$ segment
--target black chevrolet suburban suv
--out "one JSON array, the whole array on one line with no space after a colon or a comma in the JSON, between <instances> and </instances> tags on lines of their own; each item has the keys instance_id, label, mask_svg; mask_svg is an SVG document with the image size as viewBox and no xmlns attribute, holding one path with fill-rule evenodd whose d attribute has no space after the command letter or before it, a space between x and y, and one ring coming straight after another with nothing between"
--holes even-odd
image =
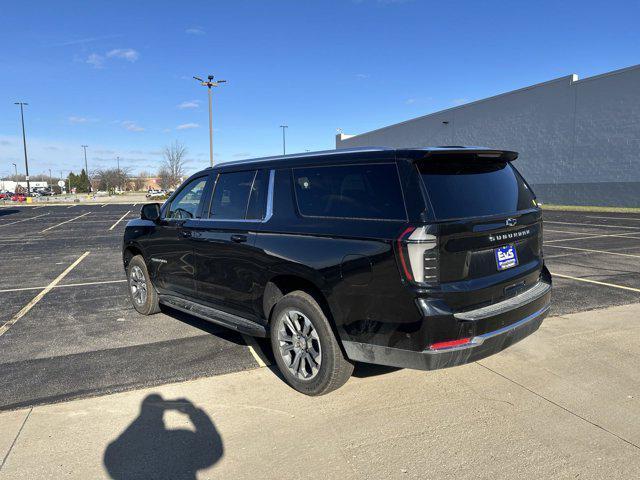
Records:
<instances>
[{"instance_id":1,"label":"black chevrolet suburban suv","mask_svg":"<svg viewBox=\"0 0 640 480\"><path fill-rule=\"evenodd\" d=\"M530 188L512 164L518 153L484 148L436 147L413 149L353 149L291 155L225 163L192 175L164 204L144 204L140 218L129 222L124 233L123 258L133 305L142 314L158 313L161 304L257 337L270 337L275 361L291 387L311 396L330 392L348 380L355 361L426 370L444 368L475 361L502 350L537 330L550 307L551 277L543 261L541 211Z\"/></svg>"}]
</instances>

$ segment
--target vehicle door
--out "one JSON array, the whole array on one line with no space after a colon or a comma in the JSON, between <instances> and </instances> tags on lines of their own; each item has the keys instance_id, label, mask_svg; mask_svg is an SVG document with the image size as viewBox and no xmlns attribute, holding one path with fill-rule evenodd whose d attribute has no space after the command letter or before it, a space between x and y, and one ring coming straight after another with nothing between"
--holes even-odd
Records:
<instances>
[{"instance_id":1,"label":"vehicle door","mask_svg":"<svg viewBox=\"0 0 640 480\"><path fill-rule=\"evenodd\" d=\"M148 264L151 277L160 293L191 297L195 296L194 271L195 271L194 242L190 235L189 224L201 217L210 174L205 174L192 179L184 185L163 209L162 214L157 226L148 238L147 244Z\"/></svg>"},{"instance_id":2,"label":"vehicle door","mask_svg":"<svg viewBox=\"0 0 640 480\"><path fill-rule=\"evenodd\" d=\"M198 298L212 307L253 320L259 320L259 305L261 294L259 284L262 277L259 265L255 260L257 254L255 250L256 228L270 216L267 206L268 194L273 190L273 172L262 169L251 169L238 171L223 171L217 175L207 215L190 225L195 243L196 268L195 281Z\"/></svg>"}]
</instances>

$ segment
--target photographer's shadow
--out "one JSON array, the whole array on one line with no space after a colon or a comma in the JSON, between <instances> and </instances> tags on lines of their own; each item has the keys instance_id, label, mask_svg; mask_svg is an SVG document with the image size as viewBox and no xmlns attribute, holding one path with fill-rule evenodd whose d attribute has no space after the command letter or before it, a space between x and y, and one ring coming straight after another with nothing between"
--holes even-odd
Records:
<instances>
[{"instance_id":1,"label":"photographer's shadow","mask_svg":"<svg viewBox=\"0 0 640 480\"><path fill-rule=\"evenodd\" d=\"M223 455L223 445L222 440L214 425L206 413L185 399L165 400L158 394L150 394L143 400L139 415L116 440L109 444L104 455L104 464L110 476L115 480L134 479L196 479L197 471L214 465ZM167 429L164 420L164 413L169 410L177 411L188 416L194 429Z\"/></svg>"}]
</instances>

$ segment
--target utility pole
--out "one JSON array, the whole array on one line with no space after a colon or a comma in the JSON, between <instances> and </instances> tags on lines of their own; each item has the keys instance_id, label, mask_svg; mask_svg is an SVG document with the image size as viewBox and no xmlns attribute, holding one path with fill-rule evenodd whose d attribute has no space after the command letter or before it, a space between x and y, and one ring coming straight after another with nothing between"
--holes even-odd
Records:
<instances>
[{"instance_id":1,"label":"utility pole","mask_svg":"<svg viewBox=\"0 0 640 480\"><path fill-rule=\"evenodd\" d=\"M28 162L26 142L26 138L24 122L23 106L29 105L28 103L22 102L15 102L14 105L20 105L21 118L23 139L24 152L25 164L26 177L27 187L27 196L30 196L31 193L30 188L29 172L28 167Z\"/></svg>"},{"instance_id":2,"label":"utility pole","mask_svg":"<svg viewBox=\"0 0 640 480\"><path fill-rule=\"evenodd\" d=\"M16 163L12 163L13 167L14 165L15 173L15 180L17 183L18 179L18 176L17 167Z\"/></svg>"},{"instance_id":3,"label":"utility pole","mask_svg":"<svg viewBox=\"0 0 640 480\"><path fill-rule=\"evenodd\" d=\"M49 188L52 189L52 176L51 169L47 169L49 170L49 178L50 176L49 185L50 183Z\"/></svg>"},{"instance_id":4,"label":"utility pole","mask_svg":"<svg viewBox=\"0 0 640 480\"><path fill-rule=\"evenodd\" d=\"M116 157L117 161L117 166L118 180L118 185L119 187L120 179L120 160L119 156Z\"/></svg>"},{"instance_id":5,"label":"utility pole","mask_svg":"<svg viewBox=\"0 0 640 480\"><path fill-rule=\"evenodd\" d=\"M88 191L91 192L92 188L88 170L87 159L86 149L88 148L88 145L81 145L84 151L84 152L85 171L89 185L88 186Z\"/></svg>"},{"instance_id":6,"label":"utility pole","mask_svg":"<svg viewBox=\"0 0 640 480\"><path fill-rule=\"evenodd\" d=\"M212 168L214 164L213 157L213 134L212 111L212 87L217 87L221 84L226 82L226 80L221 80L213 81L214 77L212 74L207 77L209 81L205 81L198 77L194 76L193 78L198 81L199 81L202 86L208 87L208 95L209 117L210 154L210 165Z\"/></svg>"},{"instance_id":7,"label":"utility pole","mask_svg":"<svg viewBox=\"0 0 640 480\"><path fill-rule=\"evenodd\" d=\"M289 128L288 127L288 125L281 125L280 128L282 129L282 133L283 151L283 155L286 155L286 146L285 129Z\"/></svg>"}]
</instances>

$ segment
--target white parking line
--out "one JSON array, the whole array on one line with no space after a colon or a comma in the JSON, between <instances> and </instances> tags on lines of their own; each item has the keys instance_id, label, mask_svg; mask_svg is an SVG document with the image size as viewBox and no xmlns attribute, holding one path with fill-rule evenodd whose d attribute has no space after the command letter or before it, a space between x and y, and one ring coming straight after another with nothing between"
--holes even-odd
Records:
<instances>
[{"instance_id":1,"label":"white parking line","mask_svg":"<svg viewBox=\"0 0 640 480\"><path fill-rule=\"evenodd\" d=\"M7 226L23 222L37 218L39 218L51 214L49 213L45 213L47 214L43 214L16 221L0 225L0 227Z\"/></svg>"},{"instance_id":2,"label":"white parking line","mask_svg":"<svg viewBox=\"0 0 640 480\"><path fill-rule=\"evenodd\" d=\"M640 289L619 285L587 279L554 273L552 271L552 276L573 280L605 286L631 291L635 292L640 293Z\"/></svg>"},{"instance_id":3,"label":"white parking line","mask_svg":"<svg viewBox=\"0 0 640 480\"><path fill-rule=\"evenodd\" d=\"M615 252L609 251L590 249L579 248L575 247L571 247L555 245L549 245L548 248L555 248L573 250L593 253L597 253L613 255L629 257L640 258L640 255Z\"/></svg>"},{"instance_id":4,"label":"white parking line","mask_svg":"<svg viewBox=\"0 0 640 480\"><path fill-rule=\"evenodd\" d=\"M74 287L87 286L108 284L123 283L127 282L126 278L119 280L97 281L92 282L74 283L70 284L56 285L52 288L61 288ZM37 287L26 287L0 290L0 293L18 292L22 291L39 290L47 287L39 286Z\"/></svg>"},{"instance_id":5,"label":"white parking line","mask_svg":"<svg viewBox=\"0 0 640 480\"><path fill-rule=\"evenodd\" d=\"M85 213L73 218L47 228L41 231L42 233L52 229L56 227L73 221L84 216L89 215L90 212L87 212Z\"/></svg>"},{"instance_id":6,"label":"white parking line","mask_svg":"<svg viewBox=\"0 0 640 480\"><path fill-rule=\"evenodd\" d=\"M70 205L72 206L68 206L67 209L69 209L74 207L77 205Z\"/></svg>"},{"instance_id":7,"label":"white parking line","mask_svg":"<svg viewBox=\"0 0 640 480\"><path fill-rule=\"evenodd\" d=\"M269 365L269 363L262 350L254 338L245 334L241 334L244 340L248 347L250 352L260 367L265 367Z\"/></svg>"},{"instance_id":8,"label":"white parking line","mask_svg":"<svg viewBox=\"0 0 640 480\"><path fill-rule=\"evenodd\" d=\"M85 258L89 255L89 251L84 253L68 267L46 287L39 293L14 316L0 327L0 337L12 326L25 315L53 288Z\"/></svg>"},{"instance_id":9,"label":"white parking line","mask_svg":"<svg viewBox=\"0 0 640 480\"><path fill-rule=\"evenodd\" d=\"M586 216L587 218L604 219L622 220L639 221L640 221L640 218L622 217L616 217L596 216Z\"/></svg>"},{"instance_id":10,"label":"white parking line","mask_svg":"<svg viewBox=\"0 0 640 480\"><path fill-rule=\"evenodd\" d=\"M625 238L632 239L636 239L640 238L640 237L633 237L630 235L638 235L638 232L632 232L628 233L610 234L594 235L590 235L582 237L578 237L562 239L549 240L545 240L544 243L545 245L551 243L573 241L596 238L615 237Z\"/></svg>"},{"instance_id":11,"label":"white parking line","mask_svg":"<svg viewBox=\"0 0 640 480\"><path fill-rule=\"evenodd\" d=\"M617 225L597 224L582 223L566 222L544 220L545 224L549 223L556 224L572 225L583 226L593 227L612 228L631 229L636 230L640 230L640 227L624 226Z\"/></svg>"},{"instance_id":12,"label":"white parking line","mask_svg":"<svg viewBox=\"0 0 640 480\"><path fill-rule=\"evenodd\" d=\"M110 231L114 229L131 211L129 210L112 225L109 229Z\"/></svg>"},{"instance_id":13,"label":"white parking line","mask_svg":"<svg viewBox=\"0 0 640 480\"><path fill-rule=\"evenodd\" d=\"M106 204L102 204L101 207L102 208L106 206L108 204L104 203Z\"/></svg>"}]
</instances>

